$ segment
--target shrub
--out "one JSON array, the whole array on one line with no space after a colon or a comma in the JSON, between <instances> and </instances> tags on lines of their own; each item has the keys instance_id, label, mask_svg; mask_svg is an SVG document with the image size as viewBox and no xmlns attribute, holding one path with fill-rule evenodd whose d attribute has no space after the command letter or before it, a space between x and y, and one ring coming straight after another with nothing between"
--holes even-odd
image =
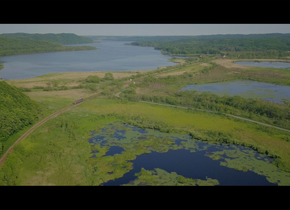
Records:
<instances>
[{"instance_id":1,"label":"shrub","mask_svg":"<svg viewBox=\"0 0 290 210\"><path fill-rule=\"evenodd\" d=\"M59 83L59 81L55 80L52 81L54 87L58 87Z\"/></svg>"},{"instance_id":2,"label":"shrub","mask_svg":"<svg viewBox=\"0 0 290 210\"><path fill-rule=\"evenodd\" d=\"M68 90L68 87L64 86L61 86L57 89L60 90Z\"/></svg>"},{"instance_id":3,"label":"shrub","mask_svg":"<svg viewBox=\"0 0 290 210\"><path fill-rule=\"evenodd\" d=\"M33 89L44 89L44 87L42 86L33 86Z\"/></svg>"},{"instance_id":4,"label":"shrub","mask_svg":"<svg viewBox=\"0 0 290 210\"><path fill-rule=\"evenodd\" d=\"M106 73L105 74L104 79L107 80L113 80L114 78L112 73L108 72Z\"/></svg>"},{"instance_id":5,"label":"shrub","mask_svg":"<svg viewBox=\"0 0 290 210\"><path fill-rule=\"evenodd\" d=\"M46 87L42 90L45 91L52 91L53 89L49 86L50 87Z\"/></svg>"},{"instance_id":6,"label":"shrub","mask_svg":"<svg viewBox=\"0 0 290 210\"><path fill-rule=\"evenodd\" d=\"M96 76L89 75L86 79L85 81L89 83L99 83L101 79L100 78L99 76L95 75Z\"/></svg>"},{"instance_id":7,"label":"shrub","mask_svg":"<svg viewBox=\"0 0 290 210\"><path fill-rule=\"evenodd\" d=\"M31 92L31 89L23 87L18 87L18 89L19 89L23 92Z\"/></svg>"},{"instance_id":8,"label":"shrub","mask_svg":"<svg viewBox=\"0 0 290 210\"><path fill-rule=\"evenodd\" d=\"M84 86L86 87L84 88L92 90L93 91L97 91L97 85L95 84L88 84Z\"/></svg>"}]
</instances>

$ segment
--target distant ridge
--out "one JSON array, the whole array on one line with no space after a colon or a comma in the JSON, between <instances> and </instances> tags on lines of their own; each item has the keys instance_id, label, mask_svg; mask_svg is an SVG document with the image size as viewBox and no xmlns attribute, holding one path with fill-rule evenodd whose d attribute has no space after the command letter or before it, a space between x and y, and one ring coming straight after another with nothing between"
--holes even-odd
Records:
<instances>
[{"instance_id":1,"label":"distant ridge","mask_svg":"<svg viewBox=\"0 0 290 210\"><path fill-rule=\"evenodd\" d=\"M4 34L0 35L0 56L32 53L53 52L60 51L64 51L87 50L95 50L97 47L89 46L62 46L62 44L71 44L90 43L94 41L85 37L81 37L74 34L36 34L16 33L13 34Z\"/></svg>"},{"instance_id":2,"label":"distant ridge","mask_svg":"<svg viewBox=\"0 0 290 210\"><path fill-rule=\"evenodd\" d=\"M3 36L14 38L28 39L33 40L42 41L46 41L55 42L59 44L76 44L87 43L91 43L94 41L91 39L86 37L75 35L77 34L69 33L61 33L57 34L51 33L42 34L34 33L36 34L22 33L5 33L0 35Z\"/></svg>"}]
</instances>

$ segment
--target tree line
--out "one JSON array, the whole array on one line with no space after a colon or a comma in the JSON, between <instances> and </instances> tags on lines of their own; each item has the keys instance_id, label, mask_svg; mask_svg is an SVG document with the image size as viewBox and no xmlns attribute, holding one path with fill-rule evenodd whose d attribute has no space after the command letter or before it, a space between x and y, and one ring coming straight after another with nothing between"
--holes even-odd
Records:
<instances>
[{"instance_id":1,"label":"tree line","mask_svg":"<svg viewBox=\"0 0 290 210\"><path fill-rule=\"evenodd\" d=\"M259 34L254 35L213 35L209 36L181 37L176 37L175 39L171 37L166 37L155 39L142 39L131 43L132 45L145 46L150 46L163 52L172 55L177 54L181 55L204 54L212 54L227 55L228 57L239 58L282 58L290 55L289 50L290 52L290 34Z\"/></svg>"}]
</instances>

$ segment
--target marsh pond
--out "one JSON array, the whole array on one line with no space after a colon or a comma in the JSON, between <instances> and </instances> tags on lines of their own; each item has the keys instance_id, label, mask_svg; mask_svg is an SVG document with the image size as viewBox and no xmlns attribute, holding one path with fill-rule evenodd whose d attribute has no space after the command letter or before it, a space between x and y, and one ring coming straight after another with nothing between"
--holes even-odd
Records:
<instances>
[{"instance_id":1,"label":"marsh pond","mask_svg":"<svg viewBox=\"0 0 290 210\"><path fill-rule=\"evenodd\" d=\"M236 95L246 98L262 99L278 103L283 103L283 99L290 101L290 86L276 85L267 83L251 81L243 80L238 80L236 81L220 82L214 83L194 85L188 85L180 90L182 91L186 90L207 91L212 92L220 96L227 95L233 96Z\"/></svg>"},{"instance_id":2,"label":"marsh pond","mask_svg":"<svg viewBox=\"0 0 290 210\"><path fill-rule=\"evenodd\" d=\"M238 62L235 62L235 64L247 66L253 66L260 67L273 68L290 69L290 63L286 62L275 62L271 61L269 62L265 61L259 62L261 61L242 61Z\"/></svg>"},{"instance_id":3,"label":"marsh pond","mask_svg":"<svg viewBox=\"0 0 290 210\"><path fill-rule=\"evenodd\" d=\"M9 56L0 56L0 63L3 63L4 68L0 72L0 76L3 80L14 79L21 79L34 77L50 73L67 72L94 71L126 71L147 70L151 70L163 66L171 66L177 64L169 61L171 57L167 55L163 55L160 50L156 50L152 47L145 47L125 45L129 41L112 41L104 40L97 43L83 44L78 44L80 46L87 45L96 47L97 50L74 51L62 52L41 53ZM73 46L78 46L78 45L70 45Z\"/></svg>"},{"instance_id":4,"label":"marsh pond","mask_svg":"<svg viewBox=\"0 0 290 210\"><path fill-rule=\"evenodd\" d=\"M91 145L92 152L89 161L94 167L93 173L103 181L99 182L104 186L115 185L189 185L197 186L212 185L219 185L223 186L228 185L259 186L282 185L290 185L290 174L279 169L272 163L274 160L251 149L241 146L205 142L193 139L191 136L172 133L164 133L151 129L143 129L127 124L117 122L108 125L98 130L91 131L88 141Z\"/></svg>"}]
</instances>

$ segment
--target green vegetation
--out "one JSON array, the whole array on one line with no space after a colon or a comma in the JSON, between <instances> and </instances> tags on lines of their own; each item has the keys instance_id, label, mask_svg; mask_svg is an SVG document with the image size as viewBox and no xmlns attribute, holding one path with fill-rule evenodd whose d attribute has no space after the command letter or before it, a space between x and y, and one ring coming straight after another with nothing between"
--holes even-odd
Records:
<instances>
[{"instance_id":1,"label":"green vegetation","mask_svg":"<svg viewBox=\"0 0 290 210\"><path fill-rule=\"evenodd\" d=\"M269 160L262 157L262 154L255 158L255 154L253 150L246 149L242 150L234 146L231 147L235 147L235 149L212 152L211 154L206 155L215 160L221 160L220 164L227 167L236 169L237 170L246 171L250 170L260 175L266 176L267 180L272 183L276 183L283 186L290 185L290 178L289 173L287 173L278 169L273 164L269 164Z\"/></svg>"},{"instance_id":2,"label":"green vegetation","mask_svg":"<svg viewBox=\"0 0 290 210\"><path fill-rule=\"evenodd\" d=\"M55 42L44 40L25 39L21 38L16 38L8 37L1 35L0 36L0 56L9 55L21 54L30 53L51 52L56 51L65 51L86 50L92 50L97 48L90 46L63 46Z\"/></svg>"},{"instance_id":3,"label":"green vegetation","mask_svg":"<svg viewBox=\"0 0 290 210\"><path fill-rule=\"evenodd\" d=\"M81 107L85 107L90 110L95 110L99 112L108 114L113 113L123 116L121 121L142 128L148 128L160 130L162 132L178 133L191 135L193 138L207 141L229 143L237 144L252 148L262 153L265 153L272 157L276 158L274 162L275 165L284 170L290 171L290 158L288 152L287 152L290 146L287 140L288 133L270 128L266 128L263 126L228 118L229 117L195 111L189 111L176 109L169 107L165 107L147 104L137 103L115 100L99 100L95 99L79 106ZM132 119L128 119L131 115Z\"/></svg>"},{"instance_id":4,"label":"green vegetation","mask_svg":"<svg viewBox=\"0 0 290 210\"><path fill-rule=\"evenodd\" d=\"M207 178L206 181L198 179L196 179L186 178L174 172L168 173L167 171L157 168L152 171L146 170L142 167L141 172L135 174L138 178L132 182L128 184L124 184L123 186L142 186L146 185L155 186L212 186L219 185L219 184L218 180L214 179Z\"/></svg>"},{"instance_id":5,"label":"green vegetation","mask_svg":"<svg viewBox=\"0 0 290 210\"><path fill-rule=\"evenodd\" d=\"M40 108L36 102L31 100L29 97L24 94L18 89L9 85L6 82L2 81L0 83L0 139L1 145L0 149L1 153L8 149L5 143L9 137L16 133L20 131L27 126L31 125L36 122L40 113Z\"/></svg>"},{"instance_id":6,"label":"green vegetation","mask_svg":"<svg viewBox=\"0 0 290 210\"><path fill-rule=\"evenodd\" d=\"M90 75L86 78L86 82L91 83L99 83L101 80L99 76L95 75L95 76Z\"/></svg>"},{"instance_id":7,"label":"green vegetation","mask_svg":"<svg viewBox=\"0 0 290 210\"><path fill-rule=\"evenodd\" d=\"M266 70L262 68L255 68L253 71L252 68L244 69L229 69L212 62L210 65L202 68L195 64L188 67L185 64L180 67L175 67L167 68L167 72L175 72L174 69L178 69L182 74L176 75L160 76L162 72L166 72L166 69L158 70L161 73L157 74L149 73L143 77L135 78L136 84L130 84L124 92L120 95L131 101L145 101L180 106L196 109L200 109L209 110L218 113L225 113L237 115L271 124L285 128L290 128L290 103L286 101L284 104L279 104L264 100L248 98L243 98L239 96L219 96L216 94L208 92L188 91L178 91L183 87L189 84L198 84L223 81L227 80L244 79L248 79L249 72L252 71L251 78L255 80L254 74L259 75L259 80L264 82L270 78L280 84L287 80L288 78L287 85L289 85L290 77L290 71L279 70L273 69L270 75L270 70ZM240 72L241 73L231 74L230 71Z\"/></svg>"},{"instance_id":8,"label":"green vegetation","mask_svg":"<svg viewBox=\"0 0 290 210\"><path fill-rule=\"evenodd\" d=\"M171 37L145 38L141 39L132 43L132 45L145 46L150 46L156 49L162 50L163 53L167 53L173 55L199 55L203 54L222 55L226 55L227 57L236 58L284 58L289 56L290 44L290 34L253 34L251 35L220 35L198 36Z\"/></svg>"},{"instance_id":9,"label":"green vegetation","mask_svg":"<svg viewBox=\"0 0 290 210\"><path fill-rule=\"evenodd\" d=\"M89 38L81 36L78 36L74 34L70 33L65 33L55 34L51 33L43 34L37 34L19 33L5 33L0 35L3 36L8 37L21 39L28 40L45 41L54 42L60 44L74 44L89 43L93 43L93 40Z\"/></svg>"},{"instance_id":10,"label":"green vegetation","mask_svg":"<svg viewBox=\"0 0 290 210\"><path fill-rule=\"evenodd\" d=\"M119 178L132 169L132 161L139 155L153 151L166 153L169 149L180 149L184 148L192 152L206 150L205 146L200 147L195 140L189 138L188 134L194 137L199 135L200 139L215 142L215 131L228 136L227 143L234 139L238 143L244 143L245 137L249 144L258 145L257 148L268 147L270 156L274 152L282 158L275 158L286 166L285 161L289 155L289 142L281 141L277 134L269 134L250 124L242 122L238 122L218 116L175 109L125 101L108 99L93 99L76 107L70 111L66 112L47 122L32 133L21 143L15 147L13 153L9 154L4 164L0 169L0 185L100 185L105 182ZM218 185L217 179L197 180L187 179L174 173L169 174L163 171L155 172L149 175L139 177L133 184L138 184L147 180L149 185L163 184L168 185ZM278 179L289 176L289 174L280 171L267 161L261 169L251 155L250 160L255 168L247 168L252 171L261 170L258 174L265 175L272 182L276 183ZM111 146L121 146L125 150L120 154L116 154L112 156L105 155ZM142 128L154 128L154 130L146 129L146 134L134 130L132 126L126 126L124 122ZM178 147L174 142L176 138L186 140ZM118 129L125 132L118 132L120 139L114 135ZM275 170L270 173L267 168L267 164ZM285 185L289 182L284 180L277 184ZM242 159L249 156L240 155ZM97 135L103 138L93 138ZM89 138L92 143L87 143ZM101 144L106 141L106 145Z\"/></svg>"},{"instance_id":11,"label":"green vegetation","mask_svg":"<svg viewBox=\"0 0 290 210\"><path fill-rule=\"evenodd\" d=\"M111 72L106 72L108 73L105 73L104 79L107 80L113 80L114 78Z\"/></svg>"},{"instance_id":12,"label":"green vegetation","mask_svg":"<svg viewBox=\"0 0 290 210\"><path fill-rule=\"evenodd\" d=\"M217 113L223 113L232 114L252 119L261 121L267 123L290 129L290 108L289 104L278 104L263 100L251 99L252 98L246 99L239 96L226 96L220 97L214 94L206 92L201 93L197 91L184 91L163 96L159 96L154 94L150 95L146 94L138 95L129 89L123 92L123 96L128 99L134 101L145 101L186 107L194 109L200 109L209 110L213 111Z\"/></svg>"}]
</instances>

